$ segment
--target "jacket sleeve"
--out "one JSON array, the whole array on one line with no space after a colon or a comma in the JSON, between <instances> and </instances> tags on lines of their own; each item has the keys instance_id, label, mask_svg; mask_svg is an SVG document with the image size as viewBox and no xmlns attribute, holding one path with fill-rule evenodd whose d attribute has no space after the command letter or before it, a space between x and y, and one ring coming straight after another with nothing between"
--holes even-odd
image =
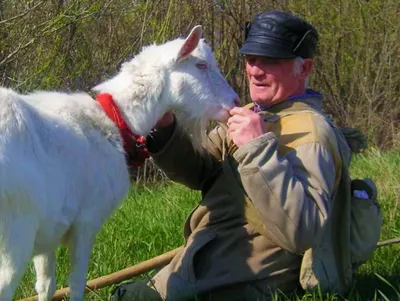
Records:
<instances>
[{"instance_id":1,"label":"jacket sleeve","mask_svg":"<svg viewBox=\"0 0 400 301\"><path fill-rule=\"evenodd\" d=\"M335 166L333 158L329 151L316 142L310 142L299 145L283 157L279 157L277 139L273 133L267 133L240 147L233 155L239 164L238 168L243 186L246 192L256 208L270 238L279 246L293 253L301 254L311 247L320 234L330 213L332 196L334 191L335 181Z\"/></svg>"},{"instance_id":2,"label":"jacket sleeve","mask_svg":"<svg viewBox=\"0 0 400 301\"><path fill-rule=\"evenodd\" d=\"M153 153L149 150L155 162L166 174L170 179L185 185L192 189L200 190L204 182L216 172L221 167L221 156L224 131L217 127L208 135L209 139L206 148L199 150L194 148L189 136L177 121L171 136L162 148Z\"/></svg>"}]
</instances>

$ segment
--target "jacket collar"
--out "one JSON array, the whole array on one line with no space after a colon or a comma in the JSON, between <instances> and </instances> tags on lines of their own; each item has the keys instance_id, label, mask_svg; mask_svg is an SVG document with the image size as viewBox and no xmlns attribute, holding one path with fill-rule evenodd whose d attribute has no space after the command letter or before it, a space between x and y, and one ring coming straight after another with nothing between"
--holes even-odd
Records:
<instances>
[{"instance_id":1,"label":"jacket collar","mask_svg":"<svg viewBox=\"0 0 400 301\"><path fill-rule=\"evenodd\" d=\"M263 112L275 113L279 113L283 111L288 111L293 110L297 111L303 107L307 106L314 110L322 112L322 102L323 98L322 94L311 89L307 89L304 94L291 96L288 99L271 106L267 107L261 107L255 103L249 108L253 108L254 111Z\"/></svg>"}]
</instances>

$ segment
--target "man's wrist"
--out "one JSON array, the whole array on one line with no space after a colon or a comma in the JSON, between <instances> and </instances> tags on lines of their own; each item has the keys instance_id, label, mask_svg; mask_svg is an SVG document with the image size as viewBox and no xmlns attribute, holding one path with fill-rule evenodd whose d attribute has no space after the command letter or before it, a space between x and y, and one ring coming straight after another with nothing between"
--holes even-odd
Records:
<instances>
[{"instance_id":1,"label":"man's wrist","mask_svg":"<svg viewBox=\"0 0 400 301\"><path fill-rule=\"evenodd\" d=\"M172 136L173 133L175 129L176 123L176 121L174 116L171 112L172 118L169 120L164 120L162 124L157 124L156 126L150 133L146 138L147 146L149 152L154 153L158 152L165 146Z\"/></svg>"},{"instance_id":2,"label":"man's wrist","mask_svg":"<svg viewBox=\"0 0 400 301\"><path fill-rule=\"evenodd\" d=\"M174 124L175 122L175 117L173 113L172 112L168 112L163 115L163 116L157 123L154 128L156 130L161 130L166 127L168 127Z\"/></svg>"}]
</instances>

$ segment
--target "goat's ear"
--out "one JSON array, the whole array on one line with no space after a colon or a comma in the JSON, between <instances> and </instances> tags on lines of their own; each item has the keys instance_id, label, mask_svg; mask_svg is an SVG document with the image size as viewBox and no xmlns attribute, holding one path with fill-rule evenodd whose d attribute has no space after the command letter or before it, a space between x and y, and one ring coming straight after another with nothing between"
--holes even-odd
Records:
<instances>
[{"instance_id":1,"label":"goat's ear","mask_svg":"<svg viewBox=\"0 0 400 301\"><path fill-rule=\"evenodd\" d=\"M199 42L202 35L202 26L200 25L196 25L191 31L189 35L186 39L178 54L177 58L177 62L181 61L187 58L193 51L197 46Z\"/></svg>"}]
</instances>

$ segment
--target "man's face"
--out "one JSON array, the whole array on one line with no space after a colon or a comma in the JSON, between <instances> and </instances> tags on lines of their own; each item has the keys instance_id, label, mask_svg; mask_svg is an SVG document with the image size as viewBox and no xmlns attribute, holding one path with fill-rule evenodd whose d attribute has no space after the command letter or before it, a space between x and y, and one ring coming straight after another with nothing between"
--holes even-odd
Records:
<instances>
[{"instance_id":1,"label":"man's face","mask_svg":"<svg viewBox=\"0 0 400 301\"><path fill-rule=\"evenodd\" d=\"M251 99L261 105L267 106L274 104L286 99L290 96L303 93L304 91L304 80L301 74L294 74L294 69L295 59L280 59L251 55L246 55L246 73L249 81L250 93Z\"/></svg>"}]
</instances>

